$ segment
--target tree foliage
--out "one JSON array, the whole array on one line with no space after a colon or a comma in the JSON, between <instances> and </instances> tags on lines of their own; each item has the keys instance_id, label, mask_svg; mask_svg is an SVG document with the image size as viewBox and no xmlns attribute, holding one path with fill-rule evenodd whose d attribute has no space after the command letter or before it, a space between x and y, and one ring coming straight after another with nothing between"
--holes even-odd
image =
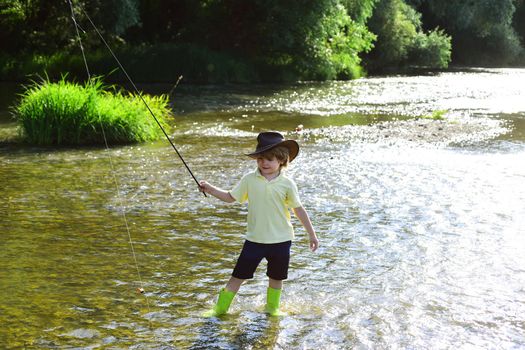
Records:
<instances>
[{"instance_id":1,"label":"tree foliage","mask_svg":"<svg viewBox=\"0 0 525 350\"><path fill-rule=\"evenodd\" d=\"M378 37L376 46L368 58L370 69L378 71L388 68L412 65L424 66L432 68L444 68L448 66L451 50L450 39L442 30L434 29L428 33L422 32L421 15L415 9L402 0L380 0L369 23L369 27Z\"/></svg>"},{"instance_id":2,"label":"tree foliage","mask_svg":"<svg viewBox=\"0 0 525 350\"><path fill-rule=\"evenodd\" d=\"M5 51L14 54L35 53L48 54L67 49L75 45L74 30L68 1L28 0L3 0L0 6L0 41ZM80 20L83 16L80 6L92 14L93 19L100 25L101 30L112 38L122 34L129 28L139 23L138 3L134 0L116 0L112 1L93 0L89 1L72 1Z\"/></svg>"},{"instance_id":3,"label":"tree foliage","mask_svg":"<svg viewBox=\"0 0 525 350\"><path fill-rule=\"evenodd\" d=\"M86 10L100 27L105 35L112 39L114 44L153 45L168 43L175 45L196 47L201 46L217 52L225 52L244 59L261 68L259 74L264 81L268 75L279 75L287 79L332 79L338 77L353 78L361 75L361 60L359 55L371 48L374 37L367 29L365 22L374 0L320 0L316 1L242 0L117 0L109 2L100 0L74 1L79 23L86 23L81 7ZM6 37L11 36L23 23L29 30L20 34L19 44L30 41L35 45L8 48L12 53L33 52L50 53L75 44L67 4L63 2L47 2L43 0L30 0L31 4L21 9L22 0L11 0L3 11L9 15L11 22L1 26L7 28ZM96 49L98 39L92 35L84 38L87 49ZM355 15L355 20L351 17L344 3L352 5L351 13ZM53 21L49 21L45 13L53 13ZM48 28L38 27L46 23L50 24ZM43 37L37 37L35 33L41 33Z\"/></svg>"},{"instance_id":4,"label":"tree foliage","mask_svg":"<svg viewBox=\"0 0 525 350\"><path fill-rule=\"evenodd\" d=\"M350 17L357 22L362 24L366 24L368 20L372 15L376 5L379 0L343 0L342 3L346 8Z\"/></svg>"},{"instance_id":5,"label":"tree foliage","mask_svg":"<svg viewBox=\"0 0 525 350\"><path fill-rule=\"evenodd\" d=\"M214 0L72 0L78 22L87 31L82 33L82 40L96 67L108 67L109 55L87 21L83 9L88 13L112 47L121 53L139 55L127 63L134 67L145 61L159 62L157 72L142 63L143 76L152 73L161 79L165 76L177 76L180 72L171 71L176 64L182 67L188 78L200 81L253 81L352 78L363 74L363 67L375 71L413 66L432 68L446 68L452 56L456 63L475 63L483 60L494 63L509 63L524 55L520 40L524 37L525 10L524 0L439 1L435 0ZM37 67L55 70L66 69L76 73L79 52L69 7L69 0L54 1L42 0L1 0L0 5L0 77L19 76ZM243 72L232 74L235 66Z\"/></svg>"},{"instance_id":6,"label":"tree foliage","mask_svg":"<svg viewBox=\"0 0 525 350\"><path fill-rule=\"evenodd\" d=\"M453 56L455 63L473 64L477 63L500 64L506 64L514 62L524 49L513 26L513 18L516 11L516 4L522 2L514 0L488 0L466 1L413 0L410 1L422 12L424 21L427 25L438 26L446 31L452 38Z\"/></svg>"},{"instance_id":7,"label":"tree foliage","mask_svg":"<svg viewBox=\"0 0 525 350\"><path fill-rule=\"evenodd\" d=\"M301 1L257 0L216 0L204 1L180 0L175 1L157 0L155 1L142 1L140 6L142 15L144 39L151 41L167 41L185 44L198 44L214 50L232 52L266 67L272 67L276 70L305 78L329 79L338 76L357 76L360 65L359 53L370 49L374 37L368 31L364 23L352 19L341 1L337 0ZM375 0L353 0L371 4Z\"/></svg>"},{"instance_id":8,"label":"tree foliage","mask_svg":"<svg viewBox=\"0 0 525 350\"><path fill-rule=\"evenodd\" d=\"M525 41L525 0L517 0L516 3L516 11L513 18L513 27L516 31L522 43L524 43Z\"/></svg>"}]
</instances>

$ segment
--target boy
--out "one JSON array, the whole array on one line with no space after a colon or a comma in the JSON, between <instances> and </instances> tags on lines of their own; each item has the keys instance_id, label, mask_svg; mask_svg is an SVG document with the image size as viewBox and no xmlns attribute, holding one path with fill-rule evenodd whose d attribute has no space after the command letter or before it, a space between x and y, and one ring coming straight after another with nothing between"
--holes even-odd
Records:
<instances>
[{"instance_id":1,"label":"boy","mask_svg":"<svg viewBox=\"0 0 525 350\"><path fill-rule=\"evenodd\" d=\"M279 307L283 280L287 279L290 255L290 248L294 234L289 209L291 208L308 233L310 242L310 248L313 252L318 248L319 242L306 210L302 207L295 182L282 173L282 169L297 156L299 149L298 143L293 140L286 140L279 132L263 132L258 135L256 151L247 155L257 160L257 169L245 175L233 190L229 192L216 187L204 181L200 181L200 190L228 203L236 201L240 203L248 202L248 222L246 240L231 277L224 289L221 290L216 306L203 315L208 317L221 315L227 312L234 297L243 282L247 279L251 279L262 258L266 258L268 262L267 269L269 284L267 291L267 301L265 311L272 316L280 315Z\"/></svg>"}]
</instances>

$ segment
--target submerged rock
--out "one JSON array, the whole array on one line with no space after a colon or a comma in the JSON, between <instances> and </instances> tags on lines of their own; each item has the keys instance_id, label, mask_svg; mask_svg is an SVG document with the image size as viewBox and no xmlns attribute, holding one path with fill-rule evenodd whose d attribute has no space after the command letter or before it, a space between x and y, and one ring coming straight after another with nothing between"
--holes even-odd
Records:
<instances>
[{"instance_id":1,"label":"submerged rock","mask_svg":"<svg viewBox=\"0 0 525 350\"><path fill-rule=\"evenodd\" d=\"M100 332L96 330L92 329L80 328L72 331L67 334L67 336L68 336L81 339L91 339L100 337Z\"/></svg>"}]
</instances>

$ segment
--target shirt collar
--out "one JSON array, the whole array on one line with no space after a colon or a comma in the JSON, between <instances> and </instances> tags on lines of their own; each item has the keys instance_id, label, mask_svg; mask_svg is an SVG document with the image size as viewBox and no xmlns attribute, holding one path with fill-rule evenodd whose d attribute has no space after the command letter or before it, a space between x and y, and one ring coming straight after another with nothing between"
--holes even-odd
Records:
<instances>
[{"instance_id":1,"label":"shirt collar","mask_svg":"<svg viewBox=\"0 0 525 350\"><path fill-rule=\"evenodd\" d=\"M257 177L260 178L265 181L270 182L276 182L282 179L284 169L281 168L279 175L270 181L265 178L260 172L259 168L257 167L255 172Z\"/></svg>"}]
</instances>

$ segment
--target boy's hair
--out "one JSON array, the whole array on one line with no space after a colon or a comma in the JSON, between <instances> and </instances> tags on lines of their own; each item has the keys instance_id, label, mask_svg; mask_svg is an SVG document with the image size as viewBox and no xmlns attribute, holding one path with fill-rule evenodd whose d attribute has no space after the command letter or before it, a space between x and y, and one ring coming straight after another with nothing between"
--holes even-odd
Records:
<instances>
[{"instance_id":1,"label":"boy's hair","mask_svg":"<svg viewBox=\"0 0 525 350\"><path fill-rule=\"evenodd\" d=\"M265 159L271 160L275 157L281 164L281 168L287 166L289 161L289 153L290 153L288 148L283 146L277 146L261 154L260 153L260 157L267 158Z\"/></svg>"}]
</instances>

